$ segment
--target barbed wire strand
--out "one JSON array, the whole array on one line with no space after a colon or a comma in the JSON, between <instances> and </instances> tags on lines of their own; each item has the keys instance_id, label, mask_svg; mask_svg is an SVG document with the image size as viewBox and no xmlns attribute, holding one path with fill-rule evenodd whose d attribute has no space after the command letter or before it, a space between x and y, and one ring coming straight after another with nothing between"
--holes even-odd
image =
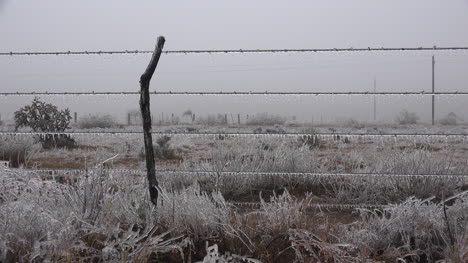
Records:
<instances>
[{"instance_id":1,"label":"barbed wire strand","mask_svg":"<svg viewBox=\"0 0 468 263\"><path fill-rule=\"evenodd\" d=\"M204 96L217 95L221 96L226 95L275 95L275 96L282 95L307 95L311 96L328 95L391 95L395 96L410 95L423 95L432 96L455 95L468 95L468 92L460 91L432 92L423 91L407 92L376 92L364 91L358 92L354 91L344 92L289 92L257 91L158 91L154 91L149 93L152 95L195 95ZM123 95L121 96L130 95L140 95L139 91L106 92L97 92L93 91L87 92L50 92L46 91L44 92L0 92L0 96L78 96L108 96Z\"/></svg>"},{"instance_id":2,"label":"barbed wire strand","mask_svg":"<svg viewBox=\"0 0 468 263\"><path fill-rule=\"evenodd\" d=\"M414 51L451 51L468 50L468 47L462 46L439 47L434 46L432 47L382 47L344 48L316 48L294 49L223 49L189 50L172 50L162 51L163 54L226 54L233 53L237 54L254 53L288 53L292 52L297 53L337 52L367 52L371 51L376 52ZM104 51L53 51L39 52L33 51L15 52L11 51L7 52L0 52L0 56L19 56L42 55L108 55L131 54L150 54L154 52L153 50L110 50Z\"/></svg>"},{"instance_id":3,"label":"barbed wire strand","mask_svg":"<svg viewBox=\"0 0 468 263\"><path fill-rule=\"evenodd\" d=\"M331 173L309 172L263 172L241 171L205 171L183 170L177 170L157 169L156 172L170 174L183 174L199 176L221 175L228 176L251 176L270 177L274 176L283 177L301 177L318 178L323 177L327 178L334 177L395 177L402 178L400 177L415 178L447 178L468 179L468 174L403 174L381 173ZM103 171L117 173L123 173L135 175L147 173L145 169L112 169L107 168L105 169L99 168L77 169L22 169L14 168L11 170L17 170L35 173L44 173L49 175L68 174L76 175L83 174L90 172L98 172Z\"/></svg>"},{"instance_id":4,"label":"barbed wire strand","mask_svg":"<svg viewBox=\"0 0 468 263\"><path fill-rule=\"evenodd\" d=\"M341 210L360 209L383 209L387 207L389 207L389 205L372 204L351 204L317 203L304 203L303 206L311 208L324 209L337 209ZM226 202L229 204L239 207L245 207L258 208L262 206L262 203L258 202ZM270 203L266 202L265 204L266 206Z\"/></svg>"},{"instance_id":5,"label":"barbed wire strand","mask_svg":"<svg viewBox=\"0 0 468 263\"><path fill-rule=\"evenodd\" d=\"M280 136L284 137L293 136L322 136L334 138L343 137L421 137L436 137L447 138L452 137L463 138L468 136L468 134L449 133L445 134L432 134L410 133L393 133L389 134L371 133L335 133L331 132L323 133L251 133L242 132L242 133L225 132L227 133L219 132L163 132L153 131L152 134L163 136L222 136L233 136L231 137L240 136ZM143 132L138 131L132 131L114 132L110 131L98 132L44 132L24 132L4 131L0 131L0 135L13 136L19 136L24 135L31 136L60 135L93 136L111 135L112 136L141 135Z\"/></svg>"}]
</instances>

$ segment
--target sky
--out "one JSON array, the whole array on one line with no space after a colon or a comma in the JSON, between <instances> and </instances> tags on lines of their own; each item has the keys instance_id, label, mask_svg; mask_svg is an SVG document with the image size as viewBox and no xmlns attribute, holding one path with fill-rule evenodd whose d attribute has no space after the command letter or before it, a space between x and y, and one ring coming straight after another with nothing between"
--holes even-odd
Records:
<instances>
[{"instance_id":1,"label":"sky","mask_svg":"<svg viewBox=\"0 0 468 263\"><path fill-rule=\"evenodd\" d=\"M166 37L165 50L213 49L322 48L375 47L468 46L468 0L402 0L382 1L378 0L254 1L143 1L133 2L120 0L106 1L65 1L61 0L25 1L0 0L0 52L19 51L152 50L159 35ZM436 57L436 91L468 91L468 51L452 51L448 52L339 53L277 54L163 55L151 83L150 90L167 91L372 91L375 78L378 91L431 91L431 55ZM0 57L0 90L6 92L53 91L138 91L138 81L150 58L150 54L134 55ZM249 114L264 112L296 117L303 121L334 120L352 118L364 121L372 120L372 97L274 97L270 96L250 97L153 96L151 101L154 114L158 116L162 112L181 115L187 108L198 114L234 113ZM110 113L123 120L127 111L138 108L138 97L60 97L43 98L57 105L78 112L79 116L97 112ZM377 98L378 120L391 121L402 108L417 112L423 121L430 120L430 97L395 97L383 96ZM437 98L436 117L440 118L452 111L468 121L468 107L461 96ZM20 107L31 101L32 97L0 97L0 111L5 119Z\"/></svg>"}]
</instances>

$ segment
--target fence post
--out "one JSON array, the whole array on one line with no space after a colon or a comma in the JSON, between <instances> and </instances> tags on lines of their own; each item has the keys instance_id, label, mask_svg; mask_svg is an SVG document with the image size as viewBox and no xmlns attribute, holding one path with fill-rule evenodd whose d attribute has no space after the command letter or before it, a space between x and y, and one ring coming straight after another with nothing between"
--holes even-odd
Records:
<instances>
[{"instance_id":1,"label":"fence post","mask_svg":"<svg viewBox=\"0 0 468 263\"><path fill-rule=\"evenodd\" d=\"M158 193L159 184L156 178L154 153L151 130L152 130L150 106L150 99L149 90L150 82L156 68L164 46L165 40L164 36L159 36L157 42L156 47L148 66L140 78L140 86L141 90L140 95L140 107L142 115L145 150L146 164L149 192L151 202L157 207Z\"/></svg>"},{"instance_id":2,"label":"fence post","mask_svg":"<svg viewBox=\"0 0 468 263\"><path fill-rule=\"evenodd\" d=\"M237 118L238 116L238 123L240 126L241 122L240 115L239 112Z\"/></svg>"},{"instance_id":3,"label":"fence post","mask_svg":"<svg viewBox=\"0 0 468 263\"><path fill-rule=\"evenodd\" d=\"M433 92L432 99L432 125L436 124L435 123L435 98L434 94L435 90L435 58L433 54L432 59L432 94Z\"/></svg>"},{"instance_id":4,"label":"fence post","mask_svg":"<svg viewBox=\"0 0 468 263\"><path fill-rule=\"evenodd\" d=\"M130 126L131 124L131 113L127 113L127 125Z\"/></svg>"},{"instance_id":5,"label":"fence post","mask_svg":"<svg viewBox=\"0 0 468 263\"><path fill-rule=\"evenodd\" d=\"M74 122L76 125L77 121L77 112L74 112ZM1 118L0 117L0 119L1 119Z\"/></svg>"}]
</instances>

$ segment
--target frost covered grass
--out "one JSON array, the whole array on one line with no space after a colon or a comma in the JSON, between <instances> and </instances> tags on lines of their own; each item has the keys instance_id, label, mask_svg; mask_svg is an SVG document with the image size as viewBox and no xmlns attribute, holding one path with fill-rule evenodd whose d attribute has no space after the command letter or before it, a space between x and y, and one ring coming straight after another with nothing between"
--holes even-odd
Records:
<instances>
[{"instance_id":1,"label":"frost covered grass","mask_svg":"<svg viewBox=\"0 0 468 263\"><path fill-rule=\"evenodd\" d=\"M468 238L468 195L465 191L465 194L456 199L455 203L448 208L444 206L444 202L435 203L428 199L424 200L411 198L398 205L393 205L381 211L361 211L362 219L350 225L341 226L341 241L353 244L365 258L371 257L388 262L432 262L442 259L447 259L451 262L466 262L468 258L468 248L467 244Z\"/></svg>"},{"instance_id":2,"label":"frost covered grass","mask_svg":"<svg viewBox=\"0 0 468 263\"><path fill-rule=\"evenodd\" d=\"M444 209L440 202L411 198L400 204L393 205L381 211L362 211L361 218L353 223L329 223L327 214L308 208L307 204L316 198L311 194L304 197L295 197L286 190L280 195L274 194L266 198L260 194L260 209L254 210L235 208L226 201L220 192L206 192L196 184L183 188L162 187L159 205L155 207L149 202L144 177L126 174L90 173L69 184L46 181L36 175L16 170L2 169L0 175L0 254L2 262L47 261L125 261L144 262L155 260L174 262L200 260L207 256L205 252L206 242L219 246L219 257L241 259L254 258L264 262L306 262L310 260L350 262L365 258L420 258L435 259L442 258L465 259L467 252L467 197L466 193L446 201L445 216Z\"/></svg>"},{"instance_id":3,"label":"frost covered grass","mask_svg":"<svg viewBox=\"0 0 468 263\"><path fill-rule=\"evenodd\" d=\"M151 261L174 262L219 259L221 263L228 259L272 262L362 262L368 259L408 262L432 261L443 258L455 262L466 261L467 250L466 211L466 195L448 201L444 214L443 200L466 191L466 177L368 176L315 176L289 175L285 173L356 173L418 175L467 174L466 145L460 141L430 140L408 138L379 140L379 138L333 137L320 138L320 145L312 147L299 137L175 136L171 138L171 148L181 159L157 159L157 169L203 172L199 174L179 172L158 172L157 176L162 188L158 208L153 207L148 199L144 173L135 174L111 169L143 169L143 162L138 156L143 145L140 136L76 136L79 147L72 150L56 149L29 151L27 167L92 169L116 155L106 166L109 170L93 170L65 182L43 181L52 178L18 170L0 170L0 261L9 262L24 261ZM337 212L307 208L309 202L357 204L392 204L383 210L361 211L361 217L346 211ZM253 131L253 127L196 127L201 132ZM258 209L233 207L232 202L261 202ZM312 132L346 131L347 127L318 127ZM9 141L2 136L0 144L20 148L17 139ZM186 131L184 126L166 126L162 131ZM392 127L375 127L380 133L392 133ZM305 131L296 127L280 127L287 132ZM422 133L431 132L420 127L406 126L407 130L416 129ZM239 174L234 172L253 172L272 173L267 175ZM466 128L454 126L457 134L465 132ZM91 131L111 131L105 128ZM56 178L67 177L59 174Z\"/></svg>"},{"instance_id":4,"label":"frost covered grass","mask_svg":"<svg viewBox=\"0 0 468 263\"><path fill-rule=\"evenodd\" d=\"M33 155L38 152L38 147L34 144L34 139L30 138L24 138L13 136L3 136L0 140L0 160L7 161L9 162L11 167L18 167L27 166L28 162Z\"/></svg>"}]
</instances>

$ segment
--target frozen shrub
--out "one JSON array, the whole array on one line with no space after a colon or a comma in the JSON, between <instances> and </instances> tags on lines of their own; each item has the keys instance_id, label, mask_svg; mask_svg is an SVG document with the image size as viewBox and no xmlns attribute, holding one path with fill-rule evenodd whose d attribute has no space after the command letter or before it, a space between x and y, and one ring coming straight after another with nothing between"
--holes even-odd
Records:
<instances>
[{"instance_id":1,"label":"frozen shrub","mask_svg":"<svg viewBox=\"0 0 468 263\"><path fill-rule=\"evenodd\" d=\"M444 217L443 205L433 203L429 200L422 200L411 198L400 204L396 205L392 205L380 211L373 211L361 210L362 219L354 223L342 226L340 236L342 242L353 244L360 249L360 253L366 257L381 260L388 262L402 261L423 262L432 262L444 258L448 248L447 241L453 232L464 234L468 232L468 223L466 215L466 203L467 199L466 195L461 202L457 202L448 212L448 218ZM459 258L459 261L453 262L463 262L463 258ZM446 227L450 225L451 233Z\"/></svg>"},{"instance_id":2,"label":"frozen shrub","mask_svg":"<svg viewBox=\"0 0 468 263\"><path fill-rule=\"evenodd\" d=\"M227 217L231 211L219 194L208 195L200 192L198 187L194 186L179 192L168 192L163 188L161 192L161 203L156 210L150 203L143 179L122 174L106 174L91 172L80 178L72 185L43 181L35 174L22 171L0 170L0 262L58 261L75 262L81 261L142 262L154 261L168 255L178 256L176 262L184 261L184 247L218 235L219 224L227 224Z\"/></svg>"},{"instance_id":3,"label":"frozen shrub","mask_svg":"<svg viewBox=\"0 0 468 263\"><path fill-rule=\"evenodd\" d=\"M167 160L179 159L180 157L176 155L175 151L172 147L170 143L171 137L167 136L162 136L156 140L156 144L153 145L154 154L156 159ZM143 159L145 158L145 150L143 147L139 155L140 158Z\"/></svg>"},{"instance_id":4,"label":"frozen shrub","mask_svg":"<svg viewBox=\"0 0 468 263\"><path fill-rule=\"evenodd\" d=\"M408 110L403 110L397 115L396 120L398 124L402 125L415 124L418 122L419 118L416 113L407 111Z\"/></svg>"},{"instance_id":5,"label":"frozen shrub","mask_svg":"<svg viewBox=\"0 0 468 263\"><path fill-rule=\"evenodd\" d=\"M104 128L110 128L118 126L117 122L115 120L111 115L107 114L103 115L97 114L96 115L92 115L86 116L82 118L81 119L78 124L78 127L82 129Z\"/></svg>"},{"instance_id":6,"label":"frozen shrub","mask_svg":"<svg viewBox=\"0 0 468 263\"><path fill-rule=\"evenodd\" d=\"M440 124L445 125L457 125L458 121L462 119L455 114L456 113L450 112L444 118L440 120Z\"/></svg>"}]
</instances>

